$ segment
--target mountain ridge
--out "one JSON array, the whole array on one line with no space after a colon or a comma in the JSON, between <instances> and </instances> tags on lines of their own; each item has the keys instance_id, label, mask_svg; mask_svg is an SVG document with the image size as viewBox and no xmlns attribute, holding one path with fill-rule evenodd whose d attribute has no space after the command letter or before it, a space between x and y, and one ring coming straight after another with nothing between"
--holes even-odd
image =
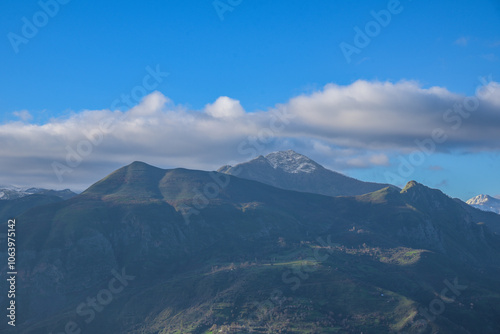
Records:
<instances>
[{"instance_id":1,"label":"mountain ridge","mask_svg":"<svg viewBox=\"0 0 500 334\"><path fill-rule=\"evenodd\" d=\"M0 200L8 200L15 199L27 196L36 194L45 195L50 195L59 197L64 200L72 197L77 194L68 189L60 190L55 190L42 188L30 187L21 187L5 185L0 185Z\"/></svg>"}]
</instances>

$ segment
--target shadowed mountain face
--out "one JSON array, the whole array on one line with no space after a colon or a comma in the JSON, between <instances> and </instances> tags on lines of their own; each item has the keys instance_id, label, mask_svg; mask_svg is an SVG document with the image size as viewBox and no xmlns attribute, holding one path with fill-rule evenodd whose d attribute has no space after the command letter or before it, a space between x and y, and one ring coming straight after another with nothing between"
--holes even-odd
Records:
<instances>
[{"instance_id":1,"label":"shadowed mountain face","mask_svg":"<svg viewBox=\"0 0 500 334\"><path fill-rule=\"evenodd\" d=\"M30 209L17 217L19 275L17 284L19 309L18 328L28 333L64 332L66 326L91 333L245 333L249 332L298 333L329 333L333 329L340 333L371 333L439 331L443 333L496 332L500 330L499 313L500 287L496 284L500 257L500 239L470 213L480 212L439 192L412 181L401 191L393 187L354 197L334 197L282 189L225 174L181 169L164 170L137 161L114 172L74 198ZM446 310L428 319L423 311L447 285L455 283L457 294L446 296ZM500 226L500 216L490 214L487 224ZM1 281L0 288L7 292L6 281Z\"/></svg>"},{"instance_id":2,"label":"shadowed mountain face","mask_svg":"<svg viewBox=\"0 0 500 334\"><path fill-rule=\"evenodd\" d=\"M3 222L15 217L24 212L34 207L62 201L63 199L59 196L36 194L25 196L19 198L8 200L4 200L0 201L0 221Z\"/></svg>"},{"instance_id":3,"label":"shadowed mountain face","mask_svg":"<svg viewBox=\"0 0 500 334\"><path fill-rule=\"evenodd\" d=\"M326 169L317 163L303 155L297 153L291 150L272 153L265 156L260 156L248 162L242 163L235 166L223 166L217 171L224 173L260 182L284 189L314 193L332 196L351 196L360 195L382 189L392 185L366 182L360 181L330 170Z\"/></svg>"}]
</instances>

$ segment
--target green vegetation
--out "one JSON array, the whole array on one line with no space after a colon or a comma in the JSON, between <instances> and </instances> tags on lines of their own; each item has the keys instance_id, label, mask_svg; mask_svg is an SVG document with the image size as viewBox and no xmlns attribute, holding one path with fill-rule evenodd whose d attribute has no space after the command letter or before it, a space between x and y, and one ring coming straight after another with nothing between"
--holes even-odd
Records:
<instances>
[{"instance_id":1,"label":"green vegetation","mask_svg":"<svg viewBox=\"0 0 500 334\"><path fill-rule=\"evenodd\" d=\"M134 163L115 172L72 199L33 208L18 216L19 250L19 267L23 269L23 279L19 281L19 302L25 305L19 329L28 333L60 333L69 321L74 321L87 333L193 333L464 333L469 332L500 333L499 238L477 220L459 203L436 191L413 183L400 192L391 187L357 197L331 197L285 190L230 176L229 182L202 206L196 206L196 192L214 180L209 173L182 169L162 170L140 163ZM113 270L123 268L136 278L88 323L75 311L78 305L108 286ZM445 309L430 323L420 309L428 308L433 300L446 300ZM466 288L457 295L440 293L456 278ZM181 212L186 205L199 211L187 221ZM481 217L485 224L500 224L498 216Z\"/></svg>"}]
</instances>

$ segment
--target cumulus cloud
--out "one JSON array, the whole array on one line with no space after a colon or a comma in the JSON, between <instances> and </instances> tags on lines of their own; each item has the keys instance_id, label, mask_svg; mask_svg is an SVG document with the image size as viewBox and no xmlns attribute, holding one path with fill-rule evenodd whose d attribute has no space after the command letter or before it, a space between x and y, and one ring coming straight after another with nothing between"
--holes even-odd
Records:
<instances>
[{"instance_id":1,"label":"cumulus cloud","mask_svg":"<svg viewBox=\"0 0 500 334\"><path fill-rule=\"evenodd\" d=\"M499 149L500 107L500 86L494 82L490 82L478 90L478 97L467 97L452 93L443 88L435 87L424 89L414 82L402 82L398 83L358 81L348 86L327 85L322 91L307 95L292 98L287 105L288 110L297 117L290 131L300 132L327 140L333 145L371 149L388 149L412 150L418 141L430 138L434 129L441 129L445 134L448 140L439 148L444 151L451 148L457 148L474 150Z\"/></svg>"},{"instance_id":2,"label":"cumulus cloud","mask_svg":"<svg viewBox=\"0 0 500 334\"><path fill-rule=\"evenodd\" d=\"M226 96L222 96L217 99L213 104L207 104L205 108L206 112L210 115L216 118L233 118L241 116L245 114L245 110L241 107L240 101L232 99Z\"/></svg>"},{"instance_id":3,"label":"cumulus cloud","mask_svg":"<svg viewBox=\"0 0 500 334\"><path fill-rule=\"evenodd\" d=\"M221 97L201 110L191 110L175 103L158 91L147 96L136 106L126 111L112 110L84 110L65 118L53 119L44 124L29 124L29 111L17 115L24 121L0 124L0 162L2 166L1 184L33 185L81 190L117 168L136 160L166 168L179 167L213 170L223 165L247 160L270 151L291 148L305 153L331 167L342 169L389 165L393 154L409 152L417 147L418 141L429 140L434 129L440 129L447 139L435 145L437 151L446 152L452 150L470 151L500 151L500 84L483 78L484 83L473 97L466 97L441 87L422 88L417 82L405 81L396 83L358 81L346 86L330 84L319 91L295 97L266 111L245 112L239 101L228 97Z\"/></svg>"},{"instance_id":4,"label":"cumulus cloud","mask_svg":"<svg viewBox=\"0 0 500 334\"><path fill-rule=\"evenodd\" d=\"M167 104L172 102L170 99L159 92L156 91L144 97L140 104L130 109L128 113L129 118L137 119L147 117L160 116L161 112Z\"/></svg>"}]
</instances>

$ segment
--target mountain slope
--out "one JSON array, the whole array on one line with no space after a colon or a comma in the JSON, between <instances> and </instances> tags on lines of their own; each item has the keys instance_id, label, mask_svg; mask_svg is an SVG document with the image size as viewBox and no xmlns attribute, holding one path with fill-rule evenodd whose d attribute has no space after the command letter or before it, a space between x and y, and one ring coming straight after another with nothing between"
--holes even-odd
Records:
<instances>
[{"instance_id":1,"label":"mountain slope","mask_svg":"<svg viewBox=\"0 0 500 334\"><path fill-rule=\"evenodd\" d=\"M140 162L135 162L116 171L72 199L31 209L18 217L18 267L23 269L17 283L19 294L16 299L23 308L19 315L19 330L29 333L63 332L67 323L74 321L83 332L104 333L244 333L252 332L315 333L372 333L419 332L424 316L419 309L428 306L445 287L443 280L453 281L455 277L468 288L452 303L447 303L445 312L426 324L427 330L445 333L466 333L474 330L490 334L500 330L499 313L500 289L496 283L500 258L500 239L469 214L462 204L433 189L411 181L401 192L392 187L355 197L334 197L286 190L224 174L182 169L163 170ZM117 272L133 277L120 292L112 295L111 301L102 300ZM78 313L78 307L94 296L103 302L92 320ZM7 290L6 282L0 282L0 289Z\"/></svg>"},{"instance_id":2,"label":"mountain slope","mask_svg":"<svg viewBox=\"0 0 500 334\"><path fill-rule=\"evenodd\" d=\"M495 198L488 195L479 195L477 196L472 198L467 201L466 203L476 208L484 211L488 211L500 214L500 199Z\"/></svg>"},{"instance_id":3,"label":"mountain slope","mask_svg":"<svg viewBox=\"0 0 500 334\"><path fill-rule=\"evenodd\" d=\"M60 197L51 195L33 194L14 199L8 200L4 200L0 201L0 221L4 222L10 219L16 218L17 216L30 209L34 207L49 204L58 202L63 200Z\"/></svg>"},{"instance_id":4,"label":"mountain slope","mask_svg":"<svg viewBox=\"0 0 500 334\"><path fill-rule=\"evenodd\" d=\"M287 151L270 153L266 156L260 156L248 162L242 163L235 166L223 166L217 171L219 172L257 181L284 189L306 192L316 193L331 196L354 196L376 191L392 185L364 182L357 180L327 169L305 156L291 150Z\"/></svg>"}]
</instances>

